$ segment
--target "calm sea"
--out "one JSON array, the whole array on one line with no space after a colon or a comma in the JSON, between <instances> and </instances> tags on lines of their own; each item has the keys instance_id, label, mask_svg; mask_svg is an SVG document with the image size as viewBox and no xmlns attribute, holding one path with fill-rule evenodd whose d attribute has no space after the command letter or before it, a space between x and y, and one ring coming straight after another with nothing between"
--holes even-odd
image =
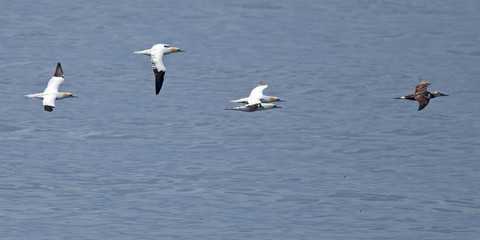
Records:
<instances>
[{"instance_id":1,"label":"calm sea","mask_svg":"<svg viewBox=\"0 0 480 240\"><path fill-rule=\"evenodd\" d=\"M125 1L19 1L2 2L0 10L0 239L315 239L474 239L480 237L480 81L480 1L412 1L286 1L282 0L212 1ZM268 84L265 94L282 97L281 108L251 113L224 110L238 105L228 100L244 97L262 80ZM57 101L57 107L50 113L43 111L42 100L25 98L24 94L42 92L53 73L57 62L62 62L65 79L59 90L71 92L80 98ZM157 97L154 91L154 80L149 57L131 53L146 49L157 43L166 43L188 51L164 56L167 71L163 88ZM433 99L423 111L417 111L417 102L392 99L413 92L420 77L432 83L429 89L443 92L450 96Z\"/></svg>"}]
</instances>

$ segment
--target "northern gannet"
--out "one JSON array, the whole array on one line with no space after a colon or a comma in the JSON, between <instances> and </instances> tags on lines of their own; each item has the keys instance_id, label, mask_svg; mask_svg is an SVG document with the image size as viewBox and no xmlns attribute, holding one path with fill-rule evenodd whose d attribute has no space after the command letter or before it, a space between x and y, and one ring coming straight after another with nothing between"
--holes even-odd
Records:
<instances>
[{"instance_id":1,"label":"northern gannet","mask_svg":"<svg viewBox=\"0 0 480 240\"><path fill-rule=\"evenodd\" d=\"M404 99L416 101L420 104L419 105L418 111L419 111L425 108L428 104L430 99L441 96L448 96L448 95L437 91L431 92L428 91L427 88L430 84L429 82L424 81L420 78L420 82L417 86L416 84L416 89L414 94L404 95L406 96L397 97L394 99Z\"/></svg>"},{"instance_id":2,"label":"northern gannet","mask_svg":"<svg viewBox=\"0 0 480 240\"><path fill-rule=\"evenodd\" d=\"M260 98L260 101L263 103L276 102L276 101L280 102L284 102L284 101L274 96L269 96L263 95L263 89L267 88L266 87L261 89L261 94L259 94ZM249 96L244 98L242 98L235 100L230 100L230 102L243 103L248 103ZM256 88L252 90L252 93L258 88L263 85L268 86L261 81L257 87L257 88Z\"/></svg>"},{"instance_id":3,"label":"northern gannet","mask_svg":"<svg viewBox=\"0 0 480 240\"><path fill-rule=\"evenodd\" d=\"M166 69L163 63L163 56L171 53L178 52L186 52L176 47L171 47L166 44L154 44L151 49L140 51L133 52L137 54L142 54L151 56L151 62L153 70L155 77L155 82L156 94L158 95L163 84L165 72Z\"/></svg>"},{"instance_id":4,"label":"northern gannet","mask_svg":"<svg viewBox=\"0 0 480 240\"><path fill-rule=\"evenodd\" d=\"M56 70L53 77L49 81L47 86L43 93L29 94L24 96L31 98L36 98L43 99L44 110L50 112L55 108L55 99L62 99L72 97L77 97L68 92L58 92L59 85L64 81L64 76L62 68L60 63L57 63Z\"/></svg>"},{"instance_id":5,"label":"northern gannet","mask_svg":"<svg viewBox=\"0 0 480 240\"><path fill-rule=\"evenodd\" d=\"M280 108L280 107L272 103L262 103L261 99L264 97L263 92L263 90L267 88L268 86L262 81L260 81L259 85L252 90L249 96L250 97L245 98L246 105L244 105L229 109L225 109L228 110L237 110L250 112L254 111L263 110L274 108Z\"/></svg>"}]
</instances>

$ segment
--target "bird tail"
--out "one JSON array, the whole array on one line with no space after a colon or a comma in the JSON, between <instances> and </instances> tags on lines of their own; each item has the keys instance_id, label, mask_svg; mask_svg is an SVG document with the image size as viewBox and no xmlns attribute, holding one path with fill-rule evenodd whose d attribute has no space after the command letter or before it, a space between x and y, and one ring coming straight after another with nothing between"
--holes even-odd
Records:
<instances>
[{"instance_id":1,"label":"bird tail","mask_svg":"<svg viewBox=\"0 0 480 240\"><path fill-rule=\"evenodd\" d=\"M138 54L151 55L151 51L150 50L152 49L148 49L146 50L138 51L134 51L135 54Z\"/></svg>"}]
</instances>

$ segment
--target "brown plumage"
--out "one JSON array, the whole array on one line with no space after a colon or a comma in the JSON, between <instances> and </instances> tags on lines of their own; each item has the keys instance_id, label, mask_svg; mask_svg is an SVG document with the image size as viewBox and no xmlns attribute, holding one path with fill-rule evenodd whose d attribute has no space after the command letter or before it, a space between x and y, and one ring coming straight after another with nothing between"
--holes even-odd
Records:
<instances>
[{"instance_id":1,"label":"brown plumage","mask_svg":"<svg viewBox=\"0 0 480 240\"><path fill-rule=\"evenodd\" d=\"M261 104L259 103L257 104L253 104L249 106L249 111L254 111L258 109L259 108L263 108Z\"/></svg>"},{"instance_id":2,"label":"brown plumage","mask_svg":"<svg viewBox=\"0 0 480 240\"><path fill-rule=\"evenodd\" d=\"M431 84L428 82L424 81L421 79L420 78L420 83L417 85L416 86L414 96L414 100L418 102L419 104L419 106L418 111L419 111L425 108L428 104L430 99L429 97L429 93L427 89L427 87Z\"/></svg>"},{"instance_id":3,"label":"brown plumage","mask_svg":"<svg viewBox=\"0 0 480 240\"><path fill-rule=\"evenodd\" d=\"M438 92L428 92L427 87L431 84L428 82L424 81L420 78L420 82L417 86L416 84L415 93L413 94L407 95L400 97L395 98L398 99L405 99L417 101L419 104L418 111L419 111L425 108L428 104L430 99L435 97L442 96L447 96L449 95Z\"/></svg>"}]
</instances>

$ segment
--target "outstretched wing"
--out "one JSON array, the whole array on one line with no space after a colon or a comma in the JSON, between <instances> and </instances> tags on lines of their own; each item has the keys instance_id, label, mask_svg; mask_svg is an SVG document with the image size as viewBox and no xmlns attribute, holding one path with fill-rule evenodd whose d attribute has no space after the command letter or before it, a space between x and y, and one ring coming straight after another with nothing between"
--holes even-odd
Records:
<instances>
[{"instance_id":1,"label":"outstretched wing","mask_svg":"<svg viewBox=\"0 0 480 240\"><path fill-rule=\"evenodd\" d=\"M162 87L164 80L165 71L164 70L160 70L160 71L154 68L153 70L155 77L155 81L156 95L158 95Z\"/></svg>"},{"instance_id":2,"label":"outstretched wing","mask_svg":"<svg viewBox=\"0 0 480 240\"><path fill-rule=\"evenodd\" d=\"M410 95L406 95L402 97L399 98L402 99L400 98L411 100L417 100L415 98L415 94L408 94Z\"/></svg>"},{"instance_id":3,"label":"outstretched wing","mask_svg":"<svg viewBox=\"0 0 480 240\"><path fill-rule=\"evenodd\" d=\"M54 75L49 81L47 87L44 91L44 93L47 93L58 92L59 85L64 81L64 77L63 70L60 63L57 63L56 69Z\"/></svg>"},{"instance_id":4,"label":"outstretched wing","mask_svg":"<svg viewBox=\"0 0 480 240\"><path fill-rule=\"evenodd\" d=\"M415 96L415 100L419 103L419 106L418 111L419 111L425 108L428 104L430 99L427 96L427 94L418 94Z\"/></svg>"},{"instance_id":5,"label":"outstretched wing","mask_svg":"<svg viewBox=\"0 0 480 240\"><path fill-rule=\"evenodd\" d=\"M251 92L248 98L248 104L256 104L261 102L261 100L260 100L263 96L263 91L269 86L267 85L260 85L256 87L251 91Z\"/></svg>"},{"instance_id":6,"label":"outstretched wing","mask_svg":"<svg viewBox=\"0 0 480 240\"><path fill-rule=\"evenodd\" d=\"M427 89L427 87L431 84L428 82L424 81L420 79L420 82L417 86L416 84L415 93L421 93L429 91Z\"/></svg>"},{"instance_id":7,"label":"outstretched wing","mask_svg":"<svg viewBox=\"0 0 480 240\"><path fill-rule=\"evenodd\" d=\"M51 112L55 106L55 104L56 94L51 93L53 94L48 94L44 95L43 100L44 110L47 111Z\"/></svg>"},{"instance_id":8,"label":"outstretched wing","mask_svg":"<svg viewBox=\"0 0 480 240\"><path fill-rule=\"evenodd\" d=\"M163 84L165 72L166 69L163 63L162 59L164 54L160 51L153 51L151 54L151 62L155 77L155 83L156 95L158 95L160 91Z\"/></svg>"},{"instance_id":9,"label":"outstretched wing","mask_svg":"<svg viewBox=\"0 0 480 240\"><path fill-rule=\"evenodd\" d=\"M152 68L161 71L165 71L166 69L163 63L163 56L165 54L161 51L157 50L151 52L151 60Z\"/></svg>"},{"instance_id":10,"label":"outstretched wing","mask_svg":"<svg viewBox=\"0 0 480 240\"><path fill-rule=\"evenodd\" d=\"M64 79L63 77L59 77L53 76L49 81L47 87L44 91L44 93L54 93L58 92L59 85L64 81Z\"/></svg>"}]
</instances>

